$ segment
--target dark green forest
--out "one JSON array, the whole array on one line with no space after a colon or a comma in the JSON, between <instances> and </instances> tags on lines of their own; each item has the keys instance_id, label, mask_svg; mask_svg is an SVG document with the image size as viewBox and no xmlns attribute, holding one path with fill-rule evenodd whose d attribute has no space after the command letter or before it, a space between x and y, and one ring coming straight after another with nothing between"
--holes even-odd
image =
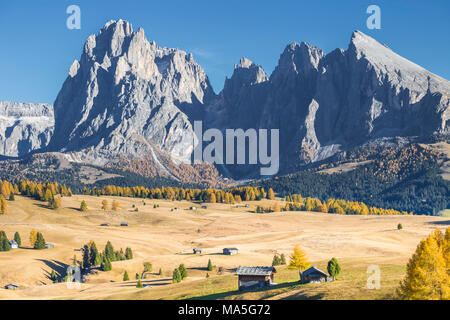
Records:
<instances>
[{"instance_id":1,"label":"dark green forest","mask_svg":"<svg viewBox=\"0 0 450 320\"><path fill-rule=\"evenodd\" d=\"M281 177L277 177L260 181L255 184L265 188L272 187L280 196L284 196L298 193L305 197L313 197L325 200L329 198L341 199L364 202L368 205L383 208L388 208L420 214L436 215L439 211L450 207L450 182L443 179L440 175L440 170L437 160L431 156L431 158L401 167L393 174L389 174L389 167L380 169L380 164L389 164L389 159L379 159L367 165L358 167L354 171L330 174L319 173L313 169Z\"/></svg>"}]
</instances>

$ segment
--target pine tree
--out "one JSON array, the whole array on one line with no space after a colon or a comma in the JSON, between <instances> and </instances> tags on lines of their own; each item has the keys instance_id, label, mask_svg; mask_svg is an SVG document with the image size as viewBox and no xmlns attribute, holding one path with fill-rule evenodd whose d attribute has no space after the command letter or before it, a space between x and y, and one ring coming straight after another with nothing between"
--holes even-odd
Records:
<instances>
[{"instance_id":1,"label":"pine tree","mask_svg":"<svg viewBox=\"0 0 450 320\"><path fill-rule=\"evenodd\" d=\"M158 275L159 274L161 277L163 274L162 267L161 269L160 267Z\"/></svg>"},{"instance_id":2,"label":"pine tree","mask_svg":"<svg viewBox=\"0 0 450 320\"><path fill-rule=\"evenodd\" d=\"M103 257L102 264L101 262L100 269L105 272L112 270L112 266L111 262L107 257Z\"/></svg>"},{"instance_id":3,"label":"pine tree","mask_svg":"<svg viewBox=\"0 0 450 320\"><path fill-rule=\"evenodd\" d=\"M36 241L34 245L34 249L41 250L46 248L45 244L46 246L45 240L42 234L43 233L38 232L37 234Z\"/></svg>"},{"instance_id":4,"label":"pine tree","mask_svg":"<svg viewBox=\"0 0 450 320\"><path fill-rule=\"evenodd\" d=\"M299 269L301 273L302 272L309 268L310 264L307 259L305 252L298 246L294 246L294 251L290 258L290 262L289 267L291 269Z\"/></svg>"},{"instance_id":5,"label":"pine tree","mask_svg":"<svg viewBox=\"0 0 450 320\"><path fill-rule=\"evenodd\" d=\"M87 269L88 268L91 266L90 254L90 250L88 245L84 245L83 250L83 267Z\"/></svg>"},{"instance_id":6,"label":"pine tree","mask_svg":"<svg viewBox=\"0 0 450 320\"><path fill-rule=\"evenodd\" d=\"M89 244L89 264L93 266L94 266L98 265L98 261L99 261L98 257L99 253L95 243L94 241L90 241Z\"/></svg>"},{"instance_id":7,"label":"pine tree","mask_svg":"<svg viewBox=\"0 0 450 320\"><path fill-rule=\"evenodd\" d=\"M173 273L173 277L172 279L173 283L178 283L182 281L181 275L178 268L174 269Z\"/></svg>"},{"instance_id":8,"label":"pine tree","mask_svg":"<svg viewBox=\"0 0 450 320\"><path fill-rule=\"evenodd\" d=\"M17 232L15 232L14 237L14 239L17 243L19 247L20 247L22 243L21 242L21 238L19 233Z\"/></svg>"},{"instance_id":9,"label":"pine tree","mask_svg":"<svg viewBox=\"0 0 450 320\"><path fill-rule=\"evenodd\" d=\"M180 264L178 270L179 268L179 270L181 277L182 280L186 278L187 278L188 274L188 272L184 265L185 264Z\"/></svg>"},{"instance_id":10,"label":"pine tree","mask_svg":"<svg viewBox=\"0 0 450 320\"><path fill-rule=\"evenodd\" d=\"M9 201L15 201L15 197L13 192L11 192L9 197Z\"/></svg>"},{"instance_id":11,"label":"pine tree","mask_svg":"<svg viewBox=\"0 0 450 320\"><path fill-rule=\"evenodd\" d=\"M143 288L143 285L140 279L139 279L137 283L136 288Z\"/></svg>"},{"instance_id":12,"label":"pine tree","mask_svg":"<svg viewBox=\"0 0 450 320\"><path fill-rule=\"evenodd\" d=\"M9 251L11 249L10 246L9 242L7 237L3 236L1 236L0 239L0 251Z\"/></svg>"},{"instance_id":13,"label":"pine tree","mask_svg":"<svg viewBox=\"0 0 450 320\"><path fill-rule=\"evenodd\" d=\"M403 228L402 224L400 222L397 227L398 230L402 230Z\"/></svg>"},{"instance_id":14,"label":"pine tree","mask_svg":"<svg viewBox=\"0 0 450 320\"><path fill-rule=\"evenodd\" d=\"M144 272L152 272L152 263L148 262L144 262Z\"/></svg>"},{"instance_id":15,"label":"pine tree","mask_svg":"<svg viewBox=\"0 0 450 320\"><path fill-rule=\"evenodd\" d=\"M130 281L129 276L127 271L124 272L123 281L129 281L129 279Z\"/></svg>"},{"instance_id":16,"label":"pine tree","mask_svg":"<svg viewBox=\"0 0 450 320\"><path fill-rule=\"evenodd\" d=\"M446 300L450 299L450 275L448 271L448 237L449 229L447 229L445 237L438 228L430 234L427 238L422 240L417 247L407 266L407 273L405 278L401 283L397 291L398 296L402 299L409 300Z\"/></svg>"},{"instance_id":17,"label":"pine tree","mask_svg":"<svg viewBox=\"0 0 450 320\"><path fill-rule=\"evenodd\" d=\"M133 259L133 253L131 248L127 247L125 251L125 256L126 260L130 260Z\"/></svg>"},{"instance_id":18,"label":"pine tree","mask_svg":"<svg viewBox=\"0 0 450 320\"><path fill-rule=\"evenodd\" d=\"M280 264L282 265L286 265L286 258L284 254L281 254L280 259Z\"/></svg>"},{"instance_id":19,"label":"pine tree","mask_svg":"<svg viewBox=\"0 0 450 320\"><path fill-rule=\"evenodd\" d=\"M105 247L105 252L104 250L105 255L108 260L113 261L115 260L115 254L114 249L110 241L108 241Z\"/></svg>"},{"instance_id":20,"label":"pine tree","mask_svg":"<svg viewBox=\"0 0 450 320\"><path fill-rule=\"evenodd\" d=\"M87 203L83 200L81 203L80 207L80 211L85 212L83 211L87 211Z\"/></svg>"},{"instance_id":21,"label":"pine tree","mask_svg":"<svg viewBox=\"0 0 450 320\"><path fill-rule=\"evenodd\" d=\"M281 264L279 256L276 253L273 258L272 265L273 266L277 266Z\"/></svg>"},{"instance_id":22,"label":"pine tree","mask_svg":"<svg viewBox=\"0 0 450 320\"><path fill-rule=\"evenodd\" d=\"M333 257L328 263L327 268L328 272L334 281L335 279L336 281L336 277L340 274L341 270L340 264L339 263L337 259Z\"/></svg>"},{"instance_id":23,"label":"pine tree","mask_svg":"<svg viewBox=\"0 0 450 320\"><path fill-rule=\"evenodd\" d=\"M210 258L208 261L208 263L207 270L210 271L214 270L213 269L213 266Z\"/></svg>"}]
</instances>

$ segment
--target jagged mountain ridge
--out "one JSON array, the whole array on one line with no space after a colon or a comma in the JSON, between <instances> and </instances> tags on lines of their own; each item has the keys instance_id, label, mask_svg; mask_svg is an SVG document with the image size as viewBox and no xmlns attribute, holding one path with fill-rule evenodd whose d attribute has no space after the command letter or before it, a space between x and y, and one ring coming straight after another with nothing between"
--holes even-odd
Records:
<instances>
[{"instance_id":1,"label":"jagged mountain ridge","mask_svg":"<svg viewBox=\"0 0 450 320\"><path fill-rule=\"evenodd\" d=\"M346 149L372 141L399 136L403 137L424 136L435 134L448 134L450 130L450 82L397 55L391 50L363 33L357 31L352 34L351 42L347 50L337 49L326 55L318 48L305 43L289 45L280 57L278 65L270 77L268 81L248 86L247 92L240 92L241 96L251 96L253 90L258 87L264 87L265 101L259 109L249 105L245 106L253 113L246 115L254 120L253 126L261 128L280 128L280 159L284 173L294 170L293 166L319 161ZM221 108L234 112L236 104L229 104ZM239 123L246 123L241 118Z\"/></svg>"},{"instance_id":2,"label":"jagged mountain ridge","mask_svg":"<svg viewBox=\"0 0 450 320\"><path fill-rule=\"evenodd\" d=\"M109 21L97 35L91 35L86 42L80 61L75 61L70 69L69 75L55 101L55 133L49 145L49 150L70 153L74 159L102 164L110 161L120 155L138 157L143 154L155 154L155 148L168 153L177 161L188 161L192 150L193 131L190 119L203 114L197 109L215 95L202 68L195 62L192 55L180 50L161 47L147 41L142 27L135 32L127 21Z\"/></svg>"},{"instance_id":3,"label":"jagged mountain ridge","mask_svg":"<svg viewBox=\"0 0 450 320\"><path fill-rule=\"evenodd\" d=\"M54 123L53 106L46 104L20 103L13 102L0 102L0 155L7 157L21 157L33 151L45 148L49 142L53 133Z\"/></svg>"},{"instance_id":4,"label":"jagged mountain ridge","mask_svg":"<svg viewBox=\"0 0 450 320\"><path fill-rule=\"evenodd\" d=\"M126 159L131 162L138 157L159 169L155 171L171 176L171 171L166 164L168 157L176 164L189 162L193 148L193 120L203 120L204 128L257 128L280 129L280 149L281 173L295 171L301 166L328 158L344 150L375 141L381 144L393 137L410 137L450 133L450 83L401 57L385 46L359 31L354 32L347 50L337 49L327 54L320 49L304 42L289 44L281 55L277 67L269 77L262 67L243 57L220 93L215 94L203 69L195 61L192 55L180 50L161 47L147 40L142 29L135 32L127 21L109 21L97 35L92 35L87 39L81 58L72 64L69 74L55 102L55 133L46 151L65 153L71 161L104 164ZM237 178L255 177L259 166L248 166L238 170L231 168L230 174Z\"/></svg>"}]
</instances>

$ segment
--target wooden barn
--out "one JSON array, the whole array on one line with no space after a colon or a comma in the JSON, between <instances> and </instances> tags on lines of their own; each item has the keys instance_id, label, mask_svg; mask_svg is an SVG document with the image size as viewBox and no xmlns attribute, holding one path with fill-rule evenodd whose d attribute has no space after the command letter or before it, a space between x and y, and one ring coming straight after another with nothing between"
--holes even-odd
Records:
<instances>
[{"instance_id":1,"label":"wooden barn","mask_svg":"<svg viewBox=\"0 0 450 320\"><path fill-rule=\"evenodd\" d=\"M238 275L238 281L239 291L248 290L259 288L272 285L274 282L274 273L276 273L276 269L273 267L237 267L235 274Z\"/></svg>"},{"instance_id":2,"label":"wooden barn","mask_svg":"<svg viewBox=\"0 0 450 320\"><path fill-rule=\"evenodd\" d=\"M224 248L223 250L223 254L226 255L234 255L238 254L238 249L236 248Z\"/></svg>"},{"instance_id":3,"label":"wooden barn","mask_svg":"<svg viewBox=\"0 0 450 320\"><path fill-rule=\"evenodd\" d=\"M308 269L302 273L301 271L300 274L300 281L302 284L311 283L318 283L332 281L331 277L329 277L326 273L314 266L313 266Z\"/></svg>"}]
</instances>

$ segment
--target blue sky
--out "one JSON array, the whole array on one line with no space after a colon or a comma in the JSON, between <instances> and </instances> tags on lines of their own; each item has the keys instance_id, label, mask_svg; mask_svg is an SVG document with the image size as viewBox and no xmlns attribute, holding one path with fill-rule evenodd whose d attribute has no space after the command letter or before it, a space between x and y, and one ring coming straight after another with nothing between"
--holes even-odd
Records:
<instances>
[{"instance_id":1,"label":"blue sky","mask_svg":"<svg viewBox=\"0 0 450 320\"><path fill-rule=\"evenodd\" d=\"M243 55L261 65L269 75L276 66L279 56L288 43L305 41L320 47L327 53L338 47L347 48L352 31L360 30L392 48L396 52L446 79L450 79L450 0L414 1L317 0L313 1L294 0L260 1L231 0L221 1L212 0L178 1L129 0L115 1L18 0L0 3L0 101L38 102L53 103L73 61L79 58L85 41L90 34L95 33L109 20L122 18L131 22L134 28L143 27L149 40L155 40L159 45L179 48L193 53L196 60L206 71L216 92L221 91L226 76L231 76L234 66ZM81 7L81 30L67 30L66 25L66 8L73 3ZM381 7L381 30L369 30L366 26L367 15L366 10L371 3Z\"/></svg>"}]
</instances>

